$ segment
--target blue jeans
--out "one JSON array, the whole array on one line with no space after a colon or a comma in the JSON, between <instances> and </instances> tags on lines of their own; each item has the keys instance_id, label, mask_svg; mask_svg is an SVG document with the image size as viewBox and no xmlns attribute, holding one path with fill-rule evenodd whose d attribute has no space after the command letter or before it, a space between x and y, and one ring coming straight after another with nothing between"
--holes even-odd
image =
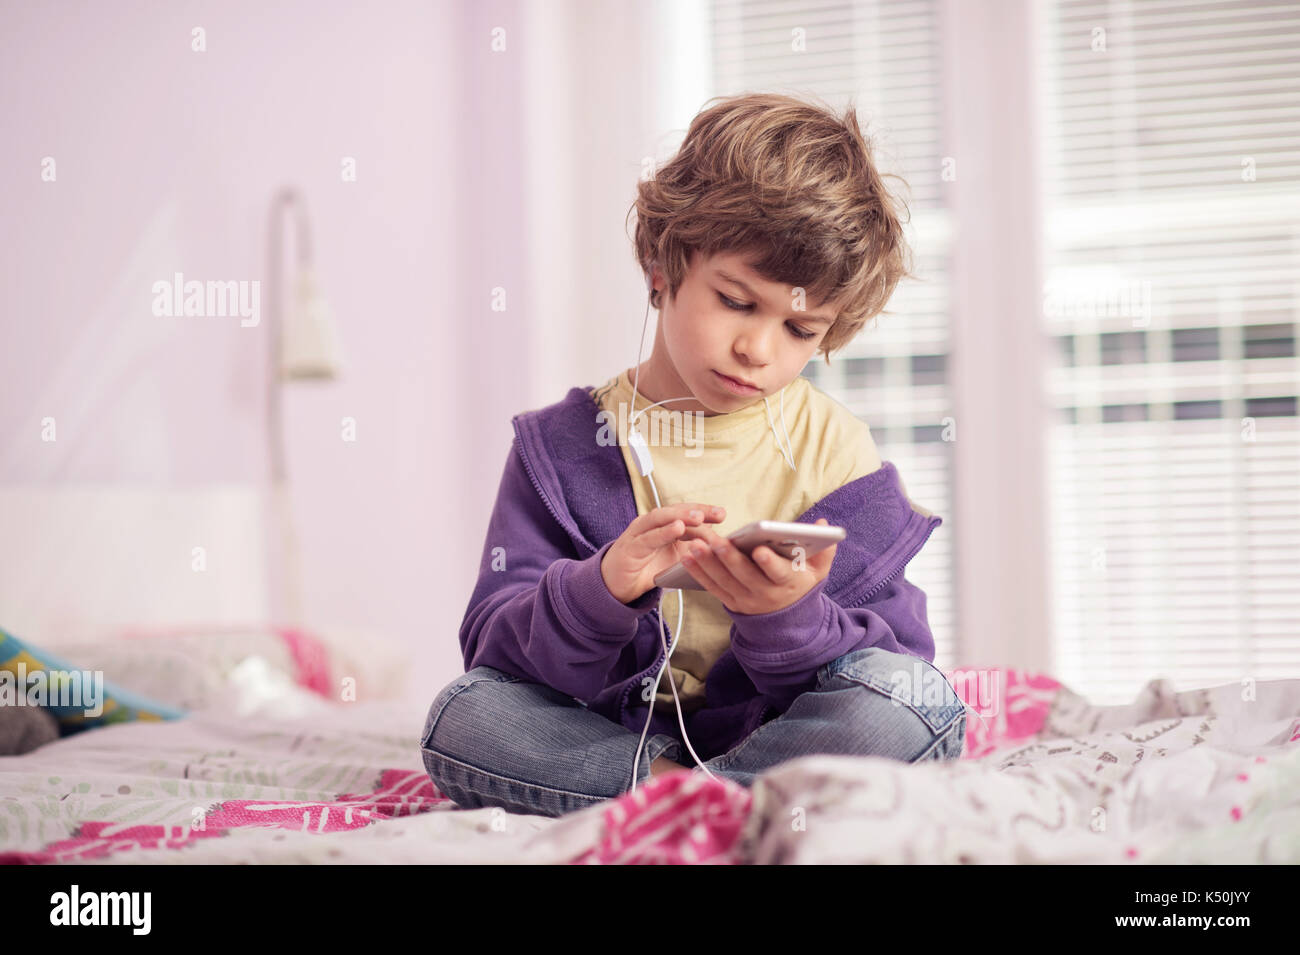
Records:
<instances>
[{"instance_id":1,"label":"blue jeans","mask_svg":"<svg viewBox=\"0 0 1300 955\"><path fill-rule=\"evenodd\" d=\"M498 807L519 813L559 817L628 792L640 735L592 711L555 689L484 665L461 675L438 694L428 712L420 742L424 765L437 788L460 808ZM878 756L910 762L959 758L963 749L966 723L965 706L939 670L921 659L872 647L844 655L819 668L814 688L798 696L785 712L763 724L729 751L703 763L713 774L749 787L759 773L790 759L815 754ZM681 763L691 759L680 738L654 733L646 738L637 769L638 786L649 777L651 765L660 755Z\"/></svg>"}]
</instances>

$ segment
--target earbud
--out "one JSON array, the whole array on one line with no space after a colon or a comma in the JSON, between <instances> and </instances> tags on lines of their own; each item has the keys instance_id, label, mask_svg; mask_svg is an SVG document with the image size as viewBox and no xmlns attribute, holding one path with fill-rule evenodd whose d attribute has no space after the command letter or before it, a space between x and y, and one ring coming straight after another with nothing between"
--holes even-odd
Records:
<instances>
[{"instance_id":1,"label":"earbud","mask_svg":"<svg viewBox=\"0 0 1300 955\"><path fill-rule=\"evenodd\" d=\"M653 469L653 465L648 445L640 431L636 428L635 423L631 423L629 429L628 442L639 470L642 476L648 476Z\"/></svg>"}]
</instances>

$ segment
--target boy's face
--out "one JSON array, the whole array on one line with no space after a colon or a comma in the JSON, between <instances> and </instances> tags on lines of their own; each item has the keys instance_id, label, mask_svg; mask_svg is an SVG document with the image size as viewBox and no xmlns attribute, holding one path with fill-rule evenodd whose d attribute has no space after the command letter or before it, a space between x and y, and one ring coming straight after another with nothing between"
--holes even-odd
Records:
<instances>
[{"instance_id":1,"label":"boy's face","mask_svg":"<svg viewBox=\"0 0 1300 955\"><path fill-rule=\"evenodd\" d=\"M637 389L653 401L693 394L696 401L673 401L662 407L672 411L699 411L707 415L734 412L777 393L797 376L814 354L837 314L833 307L806 303L806 311L797 310L794 289L762 278L752 271L739 253L719 253L707 259L696 253L675 300L668 298L665 277L655 270L654 285L660 289L661 311L653 354L640 376L646 387ZM759 390L743 394L730 389L720 374L755 384Z\"/></svg>"}]
</instances>

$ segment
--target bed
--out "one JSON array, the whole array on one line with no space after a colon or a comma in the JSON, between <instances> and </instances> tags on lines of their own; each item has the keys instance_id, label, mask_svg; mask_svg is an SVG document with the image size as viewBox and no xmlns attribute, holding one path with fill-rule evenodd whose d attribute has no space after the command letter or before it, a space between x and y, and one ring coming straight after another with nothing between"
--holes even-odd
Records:
<instances>
[{"instance_id":1,"label":"bed","mask_svg":"<svg viewBox=\"0 0 1300 955\"><path fill-rule=\"evenodd\" d=\"M1049 676L1009 668L947 673L969 704L965 754L958 761L910 765L879 758L809 756L773 767L750 788L684 771L654 778L632 793L559 819L458 808L437 791L424 771L417 743L429 700L382 697L392 660L359 659L344 643L309 633L249 628L232 631L148 631L58 647L80 666L102 668L107 680L186 710L178 719L128 721L82 730L21 755L0 757L0 861L10 864L396 863L696 864L871 863L1300 863L1300 679L1175 692L1164 680L1153 680L1128 705L1096 706ZM339 701L331 690L341 673L361 674L357 701Z\"/></svg>"}]
</instances>

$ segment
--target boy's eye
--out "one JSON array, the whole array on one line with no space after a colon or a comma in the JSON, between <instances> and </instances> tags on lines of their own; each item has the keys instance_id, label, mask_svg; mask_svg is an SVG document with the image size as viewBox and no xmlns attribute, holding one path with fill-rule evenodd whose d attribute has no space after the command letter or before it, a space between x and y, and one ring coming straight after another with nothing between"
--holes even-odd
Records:
<instances>
[{"instance_id":1,"label":"boy's eye","mask_svg":"<svg viewBox=\"0 0 1300 955\"><path fill-rule=\"evenodd\" d=\"M754 305L742 304L727 298L722 292L718 292L718 298L723 300L723 304L730 308L736 309L737 312L748 312ZM799 325L787 325L790 332L795 337L805 342L811 338L816 338L816 331L803 331Z\"/></svg>"},{"instance_id":2,"label":"boy's eye","mask_svg":"<svg viewBox=\"0 0 1300 955\"><path fill-rule=\"evenodd\" d=\"M745 311L753 308L752 304L744 304L736 302L719 292L718 291L719 298L729 309ZM807 340L815 337L817 333L804 331L796 325L791 324L787 326L795 337L801 340Z\"/></svg>"}]
</instances>

